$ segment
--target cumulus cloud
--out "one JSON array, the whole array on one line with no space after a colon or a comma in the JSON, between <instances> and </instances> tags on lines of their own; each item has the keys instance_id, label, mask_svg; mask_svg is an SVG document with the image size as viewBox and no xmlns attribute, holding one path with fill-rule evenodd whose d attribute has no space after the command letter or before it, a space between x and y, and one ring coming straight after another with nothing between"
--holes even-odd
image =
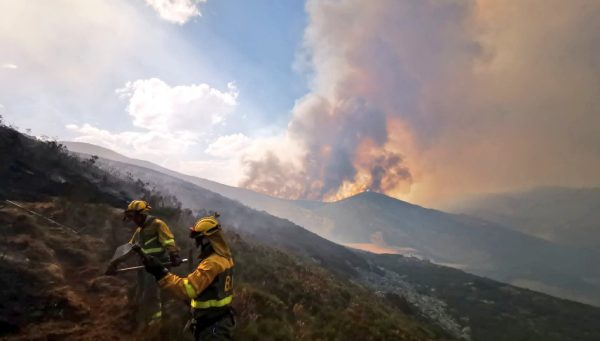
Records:
<instances>
[{"instance_id":1,"label":"cumulus cloud","mask_svg":"<svg viewBox=\"0 0 600 341\"><path fill-rule=\"evenodd\" d=\"M493 0L453 1L387 1L367 2L356 0L327 1L309 0L307 6L309 21L305 32L304 55L312 69L311 92L297 102L285 137L300 149L293 170L285 152L272 148L245 156L247 171L243 185L269 193L292 197L337 199L365 189L377 190L402 198L429 204L471 192L506 190L538 185L597 185L600 181L600 117L594 109L600 107L600 72L598 63L600 28L596 19L600 13L600 4L593 1L497 1ZM276 183L289 189L282 193Z\"/></svg>"},{"instance_id":2,"label":"cumulus cloud","mask_svg":"<svg viewBox=\"0 0 600 341\"><path fill-rule=\"evenodd\" d=\"M105 128L113 123L122 129L121 121L113 119L119 108L118 98L114 94L115 84L122 84L133 75L144 74L170 74L177 80L177 69L194 69L193 60L198 60L198 56L193 56L179 35L171 35L165 40L169 30L144 14L144 3L136 1L119 1L89 0L83 1L55 0L31 3L26 1L0 1L0 50L2 54L0 66L0 93L4 96L2 100L8 109L9 120L17 125L31 128L39 134L58 136L64 134L64 126L74 121L75 116L79 122L100 122ZM2 63L17 65L17 69L1 68ZM172 51L177 51L178 57L174 60Z\"/></svg>"},{"instance_id":3,"label":"cumulus cloud","mask_svg":"<svg viewBox=\"0 0 600 341\"><path fill-rule=\"evenodd\" d=\"M80 125L70 124L65 127L78 134L75 140L100 145L135 157L148 158L166 158L170 156L182 156L188 151L190 147L198 143L201 137L211 133L214 126L223 121L236 105L237 90L233 84L229 84L226 92L220 91L205 84L184 85L171 87L160 79L153 78L128 82L125 87L116 91L119 96L128 101L126 109L135 127L141 128L141 131L135 131L113 132L95 127L89 124Z\"/></svg>"},{"instance_id":4,"label":"cumulus cloud","mask_svg":"<svg viewBox=\"0 0 600 341\"><path fill-rule=\"evenodd\" d=\"M209 145L205 151L208 154L216 157L227 158L231 158L239 156L245 152L252 144L252 139L241 133L236 134L228 135L221 136L215 141Z\"/></svg>"},{"instance_id":5,"label":"cumulus cloud","mask_svg":"<svg viewBox=\"0 0 600 341\"><path fill-rule=\"evenodd\" d=\"M136 157L147 158L157 157L164 158L184 154L188 147L196 143L192 135L183 136L179 134L173 134L162 132L152 131L140 132L128 131L117 133L95 127L89 124L78 125L70 124L66 128L78 134L74 140L80 142L85 142L105 147L124 154Z\"/></svg>"},{"instance_id":6,"label":"cumulus cloud","mask_svg":"<svg viewBox=\"0 0 600 341\"><path fill-rule=\"evenodd\" d=\"M206 160L181 160L169 163L169 168L173 169L182 173L193 175L212 180L224 184L235 185L237 179L241 176L239 166L235 159L210 159Z\"/></svg>"},{"instance_id":7,"label":"cumulus cloud","mask_svg":"<svg viewBox=\"0 0 600 341\"><path fill-rule=\"evenodd\" d=\"M167 21L181 25L183 25L193 17L202 15L198 7L200 3L206 2L206 0L145 0L147 4L155 10L161 18Z\"/></svg>"},{"instance_id":8,"label":"cumulus cloud","mask_svg":"<svg viewBox=\"0 0 600 341\"><path fill-rule=\"evenodd\" d=\"M221 82L216 71L211 71L196 51L205 47L189 43L185 35L174 34L170 25L157 25L153 14L143 1L61 0L32 2L0 0L0 92L5 109L0 108L0 114L12 124L33 129L35 133L94 143L110 148L132 157L143 158L159 163L168 158L182 162L203 157L205 135L214 134L237 104L237 91L234 86L214 88L206 84L190 84L189 73L206 75L206 83ZM143 79L135 81L132 75L149 75L170 76L174 84L167 84L159 79ZM164 116L143 104L145 100L166 110ZM121 100L115 94L115 87L122 87ZM144 97L144 93L151 93L153 98ZM178 58L173 58L174 50ZM134 80L126 85L126 80Z\"/></svg>"},{"instance_id":9,"label":"cumulus cloud","mask_svg":"<svg viewBox=\"0 0 600 341\"><path fill-rule=\"evenodd\" d=\"M127 111L132 118L135 126L154 131L201 131L203 127L207 128L222 121L235 108L238 92L233 83L229 83L227 92L222 92L206 84L195 84L183 86L171 86L156 78L127 82L124 88L116 90L118 94L123 98L128 100Z\"/></svg>"}]
</instances>

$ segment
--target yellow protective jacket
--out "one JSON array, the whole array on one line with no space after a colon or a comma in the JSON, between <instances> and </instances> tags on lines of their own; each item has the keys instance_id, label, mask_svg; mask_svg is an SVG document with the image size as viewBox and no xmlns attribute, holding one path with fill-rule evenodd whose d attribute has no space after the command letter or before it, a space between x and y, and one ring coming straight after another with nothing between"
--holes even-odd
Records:
<instances>
[{"instance_id":1,"label":"yellow protective jacket","mask_svg":"<svg viewBox=\"0 0 600 341\"><path fill-rule=\"evenodd\" d=\"M143 225L137 228L132 237L129 243L139 243L144 253L159 257L164 256L165 251L169 253L178 252L179 250L175 242L174 236L166 223L160 219L152 216L147 216L147 217Z\"/></svg>"},{"instance_id":2,"label":"yellow protective jacket","mask_svg":"<svg viewBox=\"0 0 600 341\"><path fill-rule=\"evenodd\" d=\"M191 306L195 311L197 316L206 316L217 315L228 309L231 304L233 296L233 274L234 262L230 252L220 232L216 232L215 235L208 237L212 245L215 252L203 259L194 271L185 278L169 273L158 282L159 286L163 289L169 292L179 299L189 300Z\"/></svg>"}]
</instances>

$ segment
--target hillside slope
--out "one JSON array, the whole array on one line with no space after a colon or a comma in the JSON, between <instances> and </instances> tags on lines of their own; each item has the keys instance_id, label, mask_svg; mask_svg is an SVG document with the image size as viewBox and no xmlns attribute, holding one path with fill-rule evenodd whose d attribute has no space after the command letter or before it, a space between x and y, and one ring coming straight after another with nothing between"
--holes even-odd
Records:
<instances>
[{"instance_id":1,"label":"hillside slope","mask_svg":"<svg viewBox=\"0 0 600 341\"><path fill-rule=\"evenodd\" d=\"M98 204L79 205L62 201L25 204L29 208L55 218L74 216L69 222L87 230L90 234L78 234L52 225L42 219L32 217L13 207L7 206L0 209L0 223L4 228L5 237L0 243L4 250L1 283L5 289L0 296L4 304L0 311L3 339L28 340L52 338L86 340L145 339L152 338L146 331L138 326L134 318L135 307L130 303L128 294L135 282L135 274L113 277L102 276L102 272L114 246L105 236L123 235L124 230L120 221L121 210ZM228 236L238 264L236 307L239 312L238 339L263 339L264 334L280 340L305 340L358 337L362 339L430 340L444 338L436 327L428 327L413 317L409 317L363 287L344 282L319 266L309 264L295 257L273 249L244 241L240 236L230 232ZM171 338L184 337L178 333L187 314L187 306L183 301L173 315ZM101 226L96 225L99 219L105 220Z\"/></svg>"},{"instance_id":2,"label":"hillside slope","mask_svg":"<svg viewBox=\"0 0 600 341\"><path fill-rule=\"evenodd\" d=\"M383 295L375 296L362 286L342 281L343 276L332 275L314 262L303 257L299 258L256 242L252 236L238 235L240 228L230 227L227 232L238 263L238 283L236 307L240 315L238 339L263 339L264 335L272 335L280 339L330 339L334 336L369 335L375 338L421 340L447 338L434 326L424 326L418 309L436 309L431 300L443 300L448 312L468 328L464 331L472 335L474 340L596 340L600 335L596 322L600 315L599 309L550 297L470 275L460 271L396 255L375 255L353 251L369 265L359 270L358 278L364 275ZM88 340L143 339L133 320L133 308L128 301L127 290L134 282L132 277L119 278L100 276L113 247L130 232L120 222L121 210L104 205L55 202L26 205L45 215L90 232L83 236L64 230L9 206L0 209L0 224L5 227L5 237L0 243L4 252L2 267L4 288L2 301L7 303L0 311L0 319L7 340L43 339L47 336ZM180 315L172 322L176 333L185 315ZM378 271L369 271L369 266L375 266ZM177 217L171 216L168 221L178 221ZM416 301L409 295L420 295ZM178 313L185 313L185 304ZM95 302L104 302L99 308Z\"/></svg>"},{"instance_id":3,"label":"hillside slope","mask_svg":"<svg viewBox=\"0 0 600 341\"><path fill-rule=\"evenodd\" d=\"M587 305L559 299L532 291L523 289L488 279L471 275L455 269L435 265L425 261L420 262L396 255L383 255L365 254L368 259L386 270L386 277L374 279L381 291L394 293L398 290L398 279L408 282L419 292L426 293L431 297L439 299L447 304L449 314L468 327L473 340L537 340L550 341L573 340L594 340L600 338L600 328L597 322L599 309Z\"/></svg>"},{"instance_id":4,"label":"hillside slope","mask_svg":"<svg viewBox=\"0 0 600 341\"><path fill-rule=\"evenodd\" d=\"M506 335L520 335L523 340L537 339L542 334L549 340L578 339L594 339L598 333L589 332L596 328L590 319L583 323L586 327L578 326L578 330L556 331L581 313L590 316L596 316L597 309L485 279L414 258L390 255L391 259L370 258L370 254L350 250L327 241L285 220L273 217L264 212L257 212L212 192L179 179L146 169L101 159L100 164L116 174L123 172L155 184L161 190L177 193L178 198L182 199L183 206L193 208L209 207L229 213L222 218L227 220L227 224L246 239L258 244L265 244L312 261L349 280L361 282L385 294L388 299L400 308L422 315L456 335L478 335L480 340L506 340L505 333L491 326L499 324L511 332ZM389 200L394 205L399 201L373 194L374 198ZM488 305L492 299L508 303L504 305ZM308 203L312 210L327 204ZM538 316L531 311L548 311L551 313ZM458 302L458 297L469 297L468 301ZM485 283L480 286L474 286L468 283ZM414 206L403 203L408 209ZM418 267L419 272L409 270ZM452 283L449 288L443 283ZM372 214L377 216L376 209Z\"/></svg>"},{"instance_id":5,"label":"hillside slope","mask_svg":"<svg viewBox=\"0 0 600 341\"><path fill-rule=\"evenodd\" d=\"M542 238L555 243L577 247L592 248L600 251L600 188L560 188L538 188L523 192L491 194L470 199L457 204L453 207L454 211L468 214L512 228L518 231Z\"/></svg>"},{"instance_id":6,"label":"hillside slope","mask_svg":"<svg viewBox=\"0 0 600 341\"><path fill-rule=\"evenodd\" d=\"M3 235L0 244L2 250L0 266L0 285L4 288L0 292L0 338L7 340L45 340L52 339L105 340L115 340L134 337L135 329L131 307L127 303L126 281L119 278L99 277L102 256L110 252L108 245L100 239L89 236L83 236L30 216L23 211L10 205L4 205L0 210L0 223ZM31 204L26 206L50 215L57 213L55 203ZM107 213L107 207L96 205L95 209L100 213Z\"/></svg>"},{"instance_id":7,"label":"hillside slope","mask_svg":"<svg viewBox=\"0 0 600 341\"><path fill-rule=\"evenodd\" d=\"M128 240L133 229L121 223L122 207L112 207L127 186L115 188L108 185L132 182L128 196L141 197L152 202L154 213L169 221L185 255L190 242L186 237L186 228L196 219L191 211L182 209L175 199L145 188L146 185L127 176L121 179L65 154L62 148L51 143L52 151L47 151L48 143L36 141L8 129L11 138L0 138L1 160L0 178L12 177L5 190L7 200L0 206L0 223L2 227L0 277L3 289L0 293L0 338L10 340L76 339L81 340L149 340L157 337L156 331L146 330L135 321L135 308L129 300L135 275L108 277L102 275L106 264L116 246ZM343 274L353 273L355 265L366 267L366 261L349 250L331 243L286 221L252 210L209 191L204 191L206 208L223 209L223 222L238 263L235 306L239 312L237 339L309 340L340 338L422 340L453 339L435 324L417 315L410 316L363 285L349 282ZM185 339L181 332L188 310L188 303L182 302L166 322L170 326L168 339ZM39 180L33 188L27 177L19 178L14 165L27 165L27 170L38 176ZM94 184L97 179L102 186L93 187L93 200L80 196L78 191L72 191L79 185ZM55 179L38 171L51 166L54 174L70 175L59 182L71 185L54 187ZM18 204L70 227L58 225L11 204L14 200L20 200ZM79 167L87 168L91 178L70 174ZM13 155L15 140L23 147L18 155ZM31 160L40 149L46 153ZM44 202L33 202L38 197Z\"/></svg>"},{"instance_id":8,"label":"hillside slope","mask_svg":"<svg viewBox=\"0 0 600 341\"><path fill-rule=\"evenodd\" d=\"M467 216L450 214L413 205L377 193L367 192L338 202L324 204L313 210L314 213L329 220L331 224L327 232L330 239L342 243L374 242L389 248L404 249L441 264L446 264L480 275L546 292L555 295L600 305L600 270L594 264L599 255L591 251L558 245L480 219Z\"/></svg>"},{"instance_id":9,"label":"hillside slope","mask_svg":"<svg viewBox=\"0 0 600 341\"><path fill-rule=\"evenodd\" d=\"M112 171L134 174L138 178L161 186L161 191L169 191L180 198L187 208L198 204L190 189L179 180L216 192L250 207L287 219L334 242L370 251L413 255L458 268L477 274L558 296L593 304L600 305L600 270L593 264L600 254L592 250L585 250L567 245L561 245L516 231L503 225L468 216L450 214L413 205L375 193L366 193L334 203L325 203L306 201L293 201L274 198L244 189L232 187L175 172L145 161L131 159L97 146L78 143L67 143L70 150L87 153L96 153L109 159L101 159L100 165Z\"/></svg>"},{"instance_id":10,"label":"hillside slope","mask_svg":"<svg viewBox=\"0 0 600 341\"><path fill-rule=\"evenodd\" d=\"M399 334L408 339L449 338L436 327L441 326L452 335L466 337L476 334L480 340L506 340L506 335L521 335L529 341L542 334L545 340L597 340L599 335L595 322L600 318L599 309L520 289L412 258L390 255L392 261L370 258L377 256L348 249L332 243L288 221L258 212L217 194L177 179L171 179L155 186L180 191L183 199L198 201L193 210L218 209L223 213L223 221L235 250L240 272L238 308L241 316L239 331L241 339L258 339L257 335L283 335L278 339L301 339L328 338L339 331L342 338L378 339L382 338L397 339ZM105 205L105 210L64 199L50 204L32 206L42 213L69 225L84 229L84 238L107 244L109 249L126 239L131 230L118 223L112 223L108 216L118 217L121 211ZM185 240L185 228L193 218L193 212L180 209L178 204L167 196L156 195L145 191L155 207L155 213L171 223L179 241ZM42 316L25 312L19 323L14 322L15 313L6 309L1 319L4 326L11 326L10 338L25 338L33 322L59 326L66 314ZM56 241L51 227L39 221L43 235L30 228L23 229L16 221L26 219L11 214L3 224L19 234L16 238L43 239L50 235L47 248L66 248ZM507 302L506 310L497 310L493 304L489 311L499 313L479 314L478 297L486 301L486 293L494 295L498 301ZM52 292L52 288L34 291L16 289L20 282L8 281L13 296L2 301L13 302L26 292L36 295ZM452 301L444 294L439 282L456 283L453 295L476 298L460 302ZM61 261L76 261L78 252L71 252L69 257L47 258L48 263L62 266ZM93 323L84 316L79 324L84 333L92 333ZM11 266L13 271L27 271L28 267L7 261L3 266ZM577 314L588 316L577 323L563 323ZM493 331L489 327L499 319L506 329ZM532 307L551 312L536 320L537 312L532 312ZM136 331L125 331L126 340L136 336ZM32 248L29 244L25 247L21 245L13 253ZM86 247L83 253L104 248L100 247ZM74 248L84 244L67 242L67 246ZM487 286L473 286L469 283L485 282ZM411 265L403 269L398 267L398 262ZM109 254L96 256L100 263ZM45 297L37 297L38 302L48 302ZM510 299L515 295L523 296L523 300ZM512 320L525 321L521 323L507 323ZM416 266L421 272L408 270ZM133 174L125 174L124 179L131 178Z\"/></svg>"},{"instance_id":11,"label":"hillside slope","mask_svg":"<svg viewBox=\"0 0 600 341\"><path fill-rule=\"evenodd\" d=\"M167 168L148 161L138 159L130 158L106 148L87 143L67 141L60 142L71 152L89 157L94 155L106 160L116 161L122 164L127 164L155 171L196 185L242 203L252 208L268 211L273 214L280 206L282 212L288 211L290 207L295 207L295 203L292 201L276 198L246 189L227 185L206 179L177 172Z\"/></svg>"}]
</instances>

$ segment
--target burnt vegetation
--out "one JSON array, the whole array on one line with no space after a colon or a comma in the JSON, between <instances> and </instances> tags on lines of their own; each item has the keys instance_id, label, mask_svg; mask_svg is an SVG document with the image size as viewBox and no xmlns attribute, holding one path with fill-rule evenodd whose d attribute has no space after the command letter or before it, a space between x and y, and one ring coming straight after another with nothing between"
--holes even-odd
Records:
<instances>
[{"instance_id":1,"label":"burnt vegetation","mask_svg":"<svg viewBox=\"0 0 600 341\"><path fill-rule=\"evenodd\" d=\"M193 247L185 232L198 216L213 210L219 211L236 260L235 307L237 314L236 338L242 340L444 340L462 337L478 340L599 340L600 336L596 321L600 320L600 309L539 294L422 261L394 255L376 256L351 250L323 239L286 220L256 211L214 193L189 184L190 192L201 205L193 210L183 207L178 198L128 174L119 174L98 168L94 157L81 159L70 154L59 143L31 138L5 126L0 126L0 195L58 222L64 226L54 224L3 201L0 210L0 314L0 338L11 340L77 339L81 340L150 339L159 337L156 333L146 330L135 321L135 307L130 300L136 274L113 277L103 276L104 268L115 247L127 241L133 231L121 221L122 207L133 198L146 199L153 207L153 213L169 223L186 258ZM448 331L441 322L430 316L404 292L396 290L400 285L397 276L413 287L414 295L441 300L449 316L464 330ZM181 330L188 316L186 302L173 302L166 320L170 339L189 339ZM378 279L377 285L363 279L366 273ZM181 265L175 272L183 274L190 270Z\"/></svg>"},{"instance_id":2,"label":"burnt vegetation","mask_svg":"<svg viewBox=\"0 0 600 341\"><path fill-rule=\"evenodd\" d=\"M159 338L157 332L146 330L134 320L135 306L129 301L135 281L135 274L113 277L102 275L115 247L127 241L132 231L120 220L123 205L133 198L146 199L153 207L153 213L167 221L172 228L186 257L193 246L187 237L186 228L211 207L200 208L195 212L183 208L175 197L157 192L151 185L126 174L117 177L95 166L96 158L80 159L68 153L62 144L52 141L42 141L22 134L10 127L0 126L0 193L2 200L7 199L57 222L53 223L3 201L0 210L1 286L0 303L0 337L7 340L52 339L114 340ZM416 318L406 315L363 286L351 283L309 259L284 252L277 236L261 244L257 235L243 233L237 226L240 218L276 231L285 228L286 221L277 218L269 227L269 215L239 206L221 214L237 218L229 220L236 226L225 226L237 264L235 308L238 312L237 339L257 340L378 339L430 340L446 338L440 329ZM187 339L181 330L188 316L186 302L175 302L166 321L171 339ZM184 265L175 271L183 275L187 270ZM216 207L223 208L216 199Z\"/></svg>"}]
</instances>

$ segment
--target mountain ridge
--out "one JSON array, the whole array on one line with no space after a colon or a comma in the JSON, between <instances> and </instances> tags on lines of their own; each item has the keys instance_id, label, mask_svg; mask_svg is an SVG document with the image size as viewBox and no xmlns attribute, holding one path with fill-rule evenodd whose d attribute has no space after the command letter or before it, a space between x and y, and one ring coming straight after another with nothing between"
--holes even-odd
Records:
<instances>
[{"instance_id":1,"label":"mountain ridge","mask_svg":"<svg viewBox=\"0 0 600 341\"><path fill-rule=\"evenodd\" d=\"M600 187L591 188L543 187L524 191L486 194L459 202L449 208L454 212L465 213L508 226L519 231L560 244L586 248L594 248L600 251Z\"/></svg>"}]
</instances>

